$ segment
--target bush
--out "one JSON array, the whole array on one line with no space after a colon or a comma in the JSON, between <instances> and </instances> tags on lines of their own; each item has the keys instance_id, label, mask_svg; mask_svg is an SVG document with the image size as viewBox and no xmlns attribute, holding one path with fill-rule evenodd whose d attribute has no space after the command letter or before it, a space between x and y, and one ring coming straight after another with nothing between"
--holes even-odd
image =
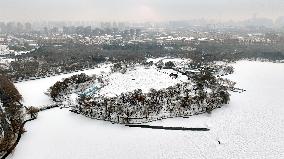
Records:
<instances>
[{"instance_id":1,"label":"bush","mask_svg":"<svg viewBox=\"0 0 284 159\"><path fill-rule=\"evenodd\" d=\"M26 110L26 113L30 115L32 119L33 118L37 118L37 117L39 110L38 108L31 106L32 107L28 107Z\"/></svg>"},{"instance_id":2,"label":"bush","mask_svg":"<svg viewBox=\"0 0 284 159\"><path fill-rule=\"evenodd\" d=\"M169 61L165 63L165 67L166 69L170 69L176 66L175 65L172 61L171 61Z\"/></svg>"},{"instance_id":3,"label":"bush","mask_svg":"<svg viewBox=\"0 0 284 159\"><path fill-rule=\"evenodd\" d=\"M87 75L83 73L82 74L76 75L74 75L69 78L64 79L62 82L58 81L51 87L50 86L49 92L51 93L49 93L51 97L55 102L57 98L60 94L60 93L64 92L67 88L73 84L78 84L86 82L90 80L92 80L90 79L92 78Z\"/></svg>"}]
</instances>

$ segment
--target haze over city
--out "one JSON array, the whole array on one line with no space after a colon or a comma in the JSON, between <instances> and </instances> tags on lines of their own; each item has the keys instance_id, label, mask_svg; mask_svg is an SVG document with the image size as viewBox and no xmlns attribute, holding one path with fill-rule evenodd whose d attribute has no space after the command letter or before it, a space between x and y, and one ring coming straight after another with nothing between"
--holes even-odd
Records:
<instances>
[{"instance_id":1,"label":"haze over city","mask_svg":"<svg viewBox=\"0 0 284 159\"><path fill-rule=\"evenodd\" d=\"M269 18L273 20L284 15L284 1L280 0L213 0L198 0L200 1L192 0L118 0L114 1L110 0L50 0L0 0L0 21L26 21L61 20L72 21L76 20L85 21L160 21L179 20L198 19L202 18L207 19L211 19L217 21L228 21L232 20L236 21L248 19L254 16Z\"/></svg>"},{"instance_id":2,"label":"haze over city","mask_svg":"<svg viewBox=\"0 0 284 159\"><path fill-rule=\"evenodd\" d=\"M0 159L158 159L237 159L242 158L257 159L261 158L274 159L284 159L284 97L284 0L0 0Z\"/></svg>"}]
</instances>

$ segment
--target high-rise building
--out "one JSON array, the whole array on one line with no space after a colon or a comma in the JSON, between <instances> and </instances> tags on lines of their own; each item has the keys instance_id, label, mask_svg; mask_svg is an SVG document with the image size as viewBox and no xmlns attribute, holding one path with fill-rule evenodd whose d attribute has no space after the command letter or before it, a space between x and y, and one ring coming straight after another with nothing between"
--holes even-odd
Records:
<instances>
[{"instance_id":1,"label":"high-rise building","mask_svg":"<svg viewBox=\"0 0 284 159\"><path fill-rule=\"evenodd\" d=\"M22 23L18 22L16 28L16 32L23 32L24 31L24 27Z\"/></svg>"},{"instance_id":2,"label":"high-rise building","mask_svg":"<svg viewBox=\"0 0 284 159\"><path fill-rule=\"evenodd\" d=\"M0 32L3 32L1 33L6 32L6 24L4 22L0 22Z\"/></svg>"},{"instance_id":3,"label":"high-rise building","mask_svg":"<svg viewBox=\"0 0 284 159\"><path fill-rule=\"evenodd\" d=\"M6 32L10 32L9 33L17 31L16 30L16 24L13 22L8 22L6 25Z\"/></svg>"},{"instance_id":4,"label":"high-rise building","mask_svg":"<svg viewBox=\"0 0 284 159\"><path fill-rule=\"evenodd\" d=\"M32 24L28 22L24 24L26 25L25 26L24 30L27 32L33 31L32 30Z\"/></svg>"},{"instance_id":5,"label":"high-rise building","mask_svg":"<svg viewBox=\"0 0 284 159\"><path fill-rule=\"evenodd\" d=\"M101 24L101 28L107 29L105 28L111 28L111 23L109 22L102 22Z\"/></svg>"}]
</instances>

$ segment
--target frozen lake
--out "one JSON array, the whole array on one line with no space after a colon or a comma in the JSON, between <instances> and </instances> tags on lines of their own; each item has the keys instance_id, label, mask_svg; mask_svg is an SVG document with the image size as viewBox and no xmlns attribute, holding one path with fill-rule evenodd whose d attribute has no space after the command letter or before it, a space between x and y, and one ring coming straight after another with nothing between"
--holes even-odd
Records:
<instances>
[{"instance_id":1,"label":"frozen lake","mask_svg":"<svg viewBox=\"0 0 284 159\"><path fill-rule=\"evenodd\" d=\"M150 125L176 126L195 127L207 127L212 129L208 132L174 131L133 128L125 127L122 125L114 125L108 122L93 120L70 112L66 109L55 109L40 113L37 120L27 123L25 128L27 131L23 136L13 154L7 158L14 159L107 159L113 158L120 159L132 158L151 159L170 159L181 158L185 159L194 158L253 158L257 159L262 158L284 158L284 89L284 64L267 63L243 61L233 64L236 72L228 77L238 82L236 86L248 90L242 94L232 93L230 104L220 109L215 110L210 114L205 114L191 117L187 119L177 118L154 122ZM37 104L32 100L36 99L43 100L40 96L35 95L40 92L40 87L48 88L50 86L44 85L38 85L37 81L31 81L28 85L24 82L16 85L24 96L26 104ZM44 99L46 103L49 103L48 99ZM36 93L33 88L38 89ZM217 144L219 140L222 144Z\"/></svg>"},{"instance_id":2,"label":"frozen lake","mask_svg":"<svg viewBox=\"0 0 284 159\"><path fill-rule=\"evenodd\" d=\"M23 104L27 106L34 106L38 107L39 106L48 105L52 104L52 99L51 101L50 97L45 94L44 93L54 84L58 81L63 80L61 79L67 78L73 75L78 74L84 73L91 76L92 75L98 75L102 73L103 72L109 72L110 70L110 65L103 65L99 68L98 68L87 70L65 74L44 78L37 80L26 81L18 83L15 84L15 85L23 97Z\"/></svg>"}]
</instances>

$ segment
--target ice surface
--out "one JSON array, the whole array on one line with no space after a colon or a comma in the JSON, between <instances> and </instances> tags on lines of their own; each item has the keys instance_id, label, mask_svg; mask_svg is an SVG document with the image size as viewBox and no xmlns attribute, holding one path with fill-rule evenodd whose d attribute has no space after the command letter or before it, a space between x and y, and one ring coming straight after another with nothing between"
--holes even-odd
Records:
<instances>
[{"instance_id":1,"label":"ice surface","mask_svg":"<svg viewBox=\"0 0 284 159\"><path fill-rule=\"evenodd\" d=\"M67 78L73 75L77 74L84 73L88 75L97 75L102 73L100 72L106 72L110 71L110 65L103 65L99 68L98 68L87 70L72 73L68 74L64 74L56 76L41 79L29 81L19 82L21 83L16 83L15 85L19 91L22 95L24 100L23 99L23 104L27 106L34 106L38 107L46 105L52 104L52 101L50 99L50 97L45 94L44 94L52 85L58 81L62 80L63 78Z\"/></svg>"},{"instance_id":2,"label":"ice surface","mask_svg":"<svg viewBox=\"0 0 284 159\"><path fill-rule=\"evenodd\" d=\"M40 113L38 119L26 124L26 132L22 138L14 153L7 158L12 159L113 159L131 159L135 158L148 159L173 159L177 158L181 159L220 158L232 159L241 158L255 159L264 158L284 158L284 97L284 64L241 61L233 64L236 72L228 77L238 82L237 87L246 89L247 91L241 94L237 93L233 93L230 104L213 111L212 114L205 114L191 117L186 119L180 118L168 119L151 123L151 125L177 126L196 127L208 127L212 130L208 132L172 131L123 127L123 125L113 125L109 122L94 120L69 112L65 109L55 109ZM31 80L29 84L23 83L16 84L28 103L37 103L32 100L37 97L40 90L44 90L56 79L42 79L46 82L39 83ZM44 98L42 102L48 102Z\"/></svg>"}]
</instances>

